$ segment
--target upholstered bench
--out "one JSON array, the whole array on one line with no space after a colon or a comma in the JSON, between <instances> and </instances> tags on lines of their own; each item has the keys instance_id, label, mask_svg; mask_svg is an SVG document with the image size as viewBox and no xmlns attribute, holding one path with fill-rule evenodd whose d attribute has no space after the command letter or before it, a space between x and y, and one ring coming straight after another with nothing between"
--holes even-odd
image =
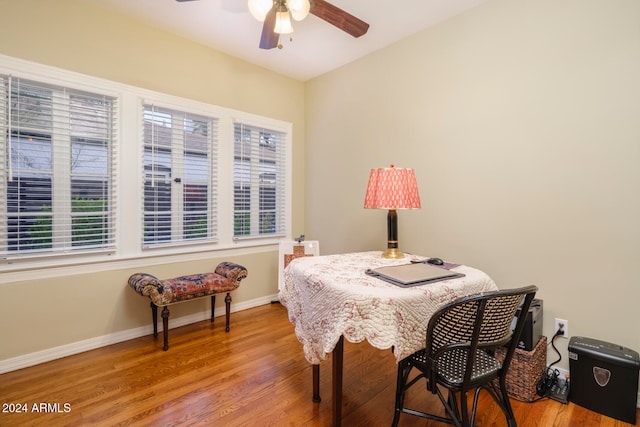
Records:
<instances>
[{"instance_id":1,"label":"upholstered bench","mask_svg":"<svg viewBox=\"0 0 640 427\"><path fill-rule=\"evenodd\" d=\"M136 273L130 276L128 280L129 285L138 293L151 299L152 318L154 331L154 337L157 337L157 308L162 307L163 330L164 342L163 350L168 350L168 321L170 313L168 306L177 303L193 300L211 296L211 322L214 321L215 295L226 292L225 302L226 306L226 332L230 331L230 307L231 299L230 292L238 288L242 279L248 275L245 267L231 262L222 262L216 267L215 272L196 274L161 280L151 274L145 273Z\"/></svg>"}]
</instances>

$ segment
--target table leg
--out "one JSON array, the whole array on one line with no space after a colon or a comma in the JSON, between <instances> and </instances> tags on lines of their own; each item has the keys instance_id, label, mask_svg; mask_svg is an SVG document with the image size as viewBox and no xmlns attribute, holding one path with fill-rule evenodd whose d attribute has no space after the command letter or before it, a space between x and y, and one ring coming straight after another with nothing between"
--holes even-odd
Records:
<instances>
[{"instance_id":1,"label":"table leg","mask_svg":"<svg viewBox=\"0 0 640 427\"><path fill-rule=\"evenodd\" d=\"M313 378L313 392L312 401L317 403L321 401L319 381L320 371L320 365L318 364L314 364L313 366L312 364Z\"/></svg>"},{"instance_id":2,"label":"table leg","mask_svg":"<svg viewBox=\"0 0 640 427\"><path fill-rule=\"evenodd\" d=\"M334 348L332 357L333 361L332 390L333 412L333 427L341 427L342 393L343 368L344 342L344 338L342 335Z\"/></svg>"}]
</instances>

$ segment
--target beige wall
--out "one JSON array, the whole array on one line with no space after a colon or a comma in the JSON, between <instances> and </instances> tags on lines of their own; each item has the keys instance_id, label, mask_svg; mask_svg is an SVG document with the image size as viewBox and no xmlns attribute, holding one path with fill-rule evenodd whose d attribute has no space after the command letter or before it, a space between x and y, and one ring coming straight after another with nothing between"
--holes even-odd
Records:
<instances>
[{"instance_id":1,"label":"beige wall","mask_svg":"<svg viewBox=\"0 0 640 427\"><path fill-rule=\"evenodd\" d=\"M304 181L304 85L299 82L148 27L143 27L129 20L76 0L13 0L0 2L0 54L6 55L123 83L293 123L293 234L304 230L304 187L296 183ZM124 267L117 263L105 271L70 276L44 271L41 280L19 281L0 284L0 361L119 332L150 325L150 312L147 301L129 290L125 280L135 271L148 271L163 277L211 270L221 259L239 262L248 268L249 276L234 294L234 304L277 295L277 247L262 247L254 250L201 253L182 261L154 259L146 261L128 261ZM174 306L172 318L208 311L207 300ZM216 304L224 305L223 297Z\"/></svg>"},{"instance_id":2,"label":"beige wall","mask_svg":"<svg viewBox=\"0 0 640 427\"><path fill-rule=\"evenodd\" d=\"M386 244L386 212L362 209L369 169L394 165L416 169L423 209L399 212L401 250L473 265L489 273L502 288L536 283L544 303L544 335L553 335L553 317L569 319L569 334L586 336L624 345L640 351L637 308L640 298L637 271L640 255L640 39L640 2L633 0L491 0L484 5L306 84L306 193L306 236L320 240L323 253L383 249ZM556 341L564 357L559 366L568 369L565 338ZM550 349L550 362L557 357Z\"/></svg>"},{"instance_id":3,"label":"beige wall","mask_svg":"<svg viewBox=\"0 0 640 427\"><path fill-rule=\"evenodd\" d=\"M293 122L294 162L293 233L321 240L322 254L385 248L387 212L362 209L369 169L390 164L416 168L423 204L422 210L399 212L401 250L463 262L487 271L502 288L537 283L545 305L545 335L551 335L554 316L569 319L571 335L585 335L640 349L640 335L634 329L640 291L634 274L639 255L640 161L640 26L640 3L634 0L495 0L311 82L306 85L84 4L77 0L14 0L2 2L0 21L0 53L166 93ZM150 267L158 275L180 274L205 269L225 258L247 265L251 275L236 293L235 303L275 294L277 277L275 247L253 253L203 254L211 259L164 263L160 260L88 274L43 276L41 280L0 284L0 360L148 325L148 305L125 286L130 273ZM175 306L173 317L207 310L205 302ZM566 340L558 343L564 357L560 365L566 368Z\"/></svg>"}]
</instances>

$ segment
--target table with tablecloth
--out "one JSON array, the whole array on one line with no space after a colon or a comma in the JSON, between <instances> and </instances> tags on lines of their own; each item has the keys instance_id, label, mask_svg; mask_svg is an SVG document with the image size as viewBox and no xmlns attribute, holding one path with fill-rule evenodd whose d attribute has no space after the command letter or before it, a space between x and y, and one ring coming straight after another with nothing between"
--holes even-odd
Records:
<instances>
[{"instance_id":1,"label":"table with tablecloth","mask_svg":"<svg viewBox=\"0 0 640 427\"><path fill-rule=\"evenodd\" d=\"M403 259L383 259L381 251L366 252L297 258L288 265L284 273L284 285L279 294L279 300L287 308L289 319L294 326L296 335L303 347L306 359L316 366L332 352L336 360L336 350L340 350L338 367L334 360L334 384L336 379L336 369L339 369L339 389L334 385L334 413L339 418L342 376L342 339L357 343L365 340L378 349L392 349L398 361L425 347L426 327L431 316L441 306L460 297L483 292L497 290L496 284L486 273L471 267L447 262L442 266L465 276L411 287L401 287L367 274L365 270L426 260L424 256L406 254Z\"/></svg>"}]
</instances>

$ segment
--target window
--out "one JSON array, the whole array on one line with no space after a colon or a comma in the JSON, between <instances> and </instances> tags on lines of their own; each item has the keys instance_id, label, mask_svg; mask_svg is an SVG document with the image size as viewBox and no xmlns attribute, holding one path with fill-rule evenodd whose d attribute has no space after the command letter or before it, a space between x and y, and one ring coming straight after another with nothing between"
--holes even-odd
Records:
<instances>
[{"instance_id":1,"label":"window","mask_svg":"<svg viewBox=\"0 0 640 427\"><path fill-rule=\"evenodd\" d=\"M242 123L234 123L234 238L238 239L250 237L268 237L285 235L285 146L285 133Z\"/></svg>"},{"instance_id":2,"label":"window","mask_svg":"<svg viewBox=\"0 0 640 427\"><path fill-rule=\"evenodd\" d=\"M162 257L162 262L211 257L216 252L276 244L291 231L291 187L292 123L161 93L0 55L0 284L19 277L37 278L41 268L56 267L58 272L97 271L112 268L114 261L138 265L141 259Z\"/></svg>"},{"instance_id":3,"label":"window","mask_svg":"<svg viewBox=\"0 0 640 427\"><path fill-rule=\"evenodd\" d=\"M0 74L0 157L3 167L0 179L0 196L5 207L0 212L0 255L4 258L17 258L46 254L68 254L89 250L112 250L115 246L115 209L113 197L114 181L115 99L107 96Z\"/></svg>"},{"instance_id":4,"label":"window","mask_svg":"<svg viewBox=\"0 0 640 427\"><path fill-rule=\"evenodd\" d=\"M144 104L144 176L143 203L144 207L143 224L143 245L147 247L177 243L191 243L216 240L216 191L214 170L216 141L216 121L212 118L166 108Z\"/></svg>"}]
</instances>

